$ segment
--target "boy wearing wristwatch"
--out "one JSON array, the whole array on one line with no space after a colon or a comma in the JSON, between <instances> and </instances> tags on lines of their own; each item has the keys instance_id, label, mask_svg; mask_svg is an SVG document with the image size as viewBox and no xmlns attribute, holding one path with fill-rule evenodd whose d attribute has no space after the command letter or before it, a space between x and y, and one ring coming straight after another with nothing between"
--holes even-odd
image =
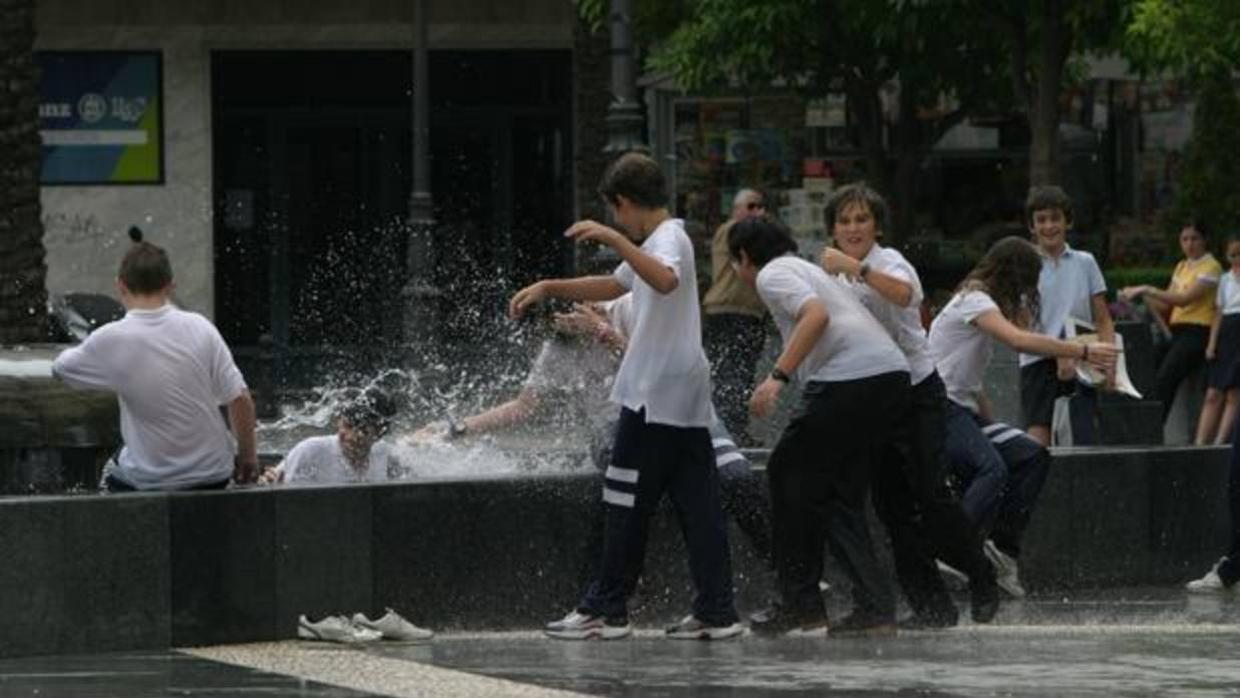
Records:
<instances>
[{"instance_id":1,"label":"boy wearing wristwatch","mask_svg":"<svg viewBox=\"0 0 1240 698\"><path fill-rule=\"evenodd\" d=\"M895 600L874 555L864 512L876 456L888 442L902 443L907 439L899 423L909 404L909 365L900 349L842 281L828 276L821 268L794 255L797 246L786 229L774 219L762 217L739 222L730 231L729 250L739 277L756 289L779 328L785 346L769 376L754 389L750 409L758 417L769 416L784 386L795 376L805 386L800 401L772 453L767 468L771 491L776 564L781 600L750 619L753 631L773 635L795 630L816 630L827 625L825 606L818 585L823 565L824 534L852 581L854 612L830 625L830 635L895 633Z\"/></svg>"}]
</instances>

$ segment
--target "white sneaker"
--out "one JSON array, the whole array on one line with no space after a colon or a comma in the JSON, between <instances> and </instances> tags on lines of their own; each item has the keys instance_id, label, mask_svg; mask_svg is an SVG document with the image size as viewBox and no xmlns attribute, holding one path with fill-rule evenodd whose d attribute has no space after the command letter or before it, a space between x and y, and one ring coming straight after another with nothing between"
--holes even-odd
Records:
<instances>
[{"instance_id":1,"label":"white sneaker","mask_svg":"<svg viewBox=\"0 0 1240 698\"><path fill-rule=\"evenodd\" d=\"M1210 571L1200 578L1189 582L1185 585L1186 590L1193 593L1201 593L1205 594L1225 592L1231 591L1234 587L1229 587L1224 584L1218 574L1219 566L1227 559L1224 557L1214 564Z\"/></svg>"},{"instance_id":2,"label":"white sneaker","mask_svg":"<svg viewBox=\"0 0 1240 698\"><path fill-rule=\"evenodd\" d=\"M547 623L544 628L545 634L552 638L572 640L582 640L595 639L608 640L619 639L629 636L633 629L626 618L605 618L599 615L587 614L574 610L560 620Z\"/></svg>"},{"instance_id":3,"label":"white sneaker","mask_svg":"<svg viewBox=\"0 0 1240 698\"><path fill-rule=\"evenodd\" d=\"M349 619L343 616L328 616L317 622L310 621L305 615L300 615L298 621L298 637L307 640L333 642L348 644L355 644L375 641L383 637L380 632L354 625Z\"/></svg>"},{"instance_id":4,"label":"white sneaker","mask_svg":"<svg viewBox=\"0 0 1240 698\"><path fill-rule=\"evenodd\" d=\"M705 640L723 640L738 636L744 632L744 626L737 621L725 626L710 625L698 619L692 615L688 615L678 623L665 629L667 637L674 639Z\"/></svg>"},{"instance_id":5,"label":"white sneaker","mask_svg":"<svg viewBox=\"0 0 1240 698\"><path fill-rule=\"evenodd\" d=\"M968 587L968 576L955 568L950 566L942 561L935 559L936 565L946 587L951 591L965 591Z\"/></svg>"},{"instance_id":6,"label":"white sneaker","mask_svg":"<svg viewBox=\"0 0 1240 698\"><path fill-rule=\"evenodd\" d=\"M1019 579L1019 573L1017 560L998 549L992 540L986 540L982 550L995 568L997 585L1012 597L1018 599L1025 598L1026 593Z\"/></svg>"},{"instance_id":7,"label":"white sneaker","mask_svg":"<svg viewBox=\"0 0 1240 698\"><path fill-rule=\"evenodd\" d=\"M403 642L421 642L431 640L434 636L434 632L414 625L391 609L387 607L385 615L377 620L372 621L361 613L355 614L352 619L354 625L380 633L384 640Z\"/></svg>"}]
</instances>

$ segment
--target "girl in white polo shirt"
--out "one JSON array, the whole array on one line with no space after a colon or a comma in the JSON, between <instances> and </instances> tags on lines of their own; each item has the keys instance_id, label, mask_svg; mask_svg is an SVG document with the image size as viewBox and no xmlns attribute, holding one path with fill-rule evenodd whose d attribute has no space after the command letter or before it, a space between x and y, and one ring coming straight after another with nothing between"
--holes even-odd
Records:
<instances>
[{"instance_id":1,"label":"girl in white polo shirt","mask_svg":"<svg viewBox=\"0 0 1240 698\"><path fill-rule=\"evenodd\" d=\"M1034 333L1024 328L1028 318L1039 317L1038 283L1042 264L1040 255L1029 241L1010 236L996 243L963 281L956 294L934 320L929 333L929 345L949 398L947 417L947 448L949 460L966 485L962 503L966 514L984 532L990 532L984 548L996 569L999 586L1015 597L1024 596L1016 564L1023 533L1051 462L1048 450L1024 432L1003 423L991 421L989 408L982 391L984 374L993 352L992 338L1020 352L1086 360L1104 371L1113 367L1118 352L1114 345L1101 343L1081 345Z\"/></svg>"},{"instance_id":2,"label":"girl in white polo shirt","mask_svg":"<svg viewBox=\"0 0 1240 698\"><path fill-rule=\"evenodd\" d=\"M670 494L685 536L696 593L691 614L667 630L667 636L680 639L725 639L744 632L733 606L730 554L711 439L707 429L713 418L708 364L702 347L694 252L681 220L669 217L665 180L657 164L649 156L627 152L605 171L599 190L625 234L593 221L579 221L565 233L578 242L595 241L612 247L624 261L612 275L541 281L517 292L510 304L510 313L518 316L530 305L550 296L581 301L608 301L632 291L633 324L627 348L613 385L611 399L622 407L611 462L606 471L603 498L608 506L603 554L597 578L572 612L544 627L547 635L561 639L618 638L630 635L626 602L627 590L640 573L649 520L666 491Z\"/></svg>"},{"instance_id":3,"label":"girl in white polo shirt","mask_svg":"<svg viewBox=\"0 0 1240 698\"><path fill-rule=\"evenodd\" d=\"M911 367L912 397L909 412L904 418L912 428L908 448L893 443L885 449L874 483L874 504L890 536L897 578L915 614L905 626L946 627L957 624L958 613L935 564L935 556L968 575L974 622L990 622L998 609L998 592L993 568L983 554L981 538L962 510L961 503L946 484L945 429L945 388L936 371L921 318L922 287L916 270L897 250L877 244L889 215L884 198L862 182L840 188L828 203L825 214L832 227L835 248L825 249L821 262L827 272L841 275L852 291L902 349Z\"/></svg>"},{"instance_id":4,"label":"girl in white polo shirt","mask_svg":"<svg viewBox=\"0 0 1240 698\"><path fill-rule=\"evenodd\" d=\"M770 375L754 389L750 408L758 417L769 415L782 389L795 376L804 387L800 403L771 454L767 469L771 493L776 566L782 598L777 604L750 618L754 631L771 634L820 628L828 622L818 583L822 574L824 537L852 580L854 611L829 627L830 634L887 634L895 632L895 605L890 586L874 558L865 512L874 458L888 441L904 439L899 427L910 400L909 365L902 351L841 281L828 276L820 267L794 255L797 246L784 227L773 219L765 217L738 222L729 233L729 250L741 279L755 288L780 329L785 345Z\"/></svg>"},{"instance_id":5,"label":"girl in white polo shirt","mask_svg":"<svg viewBox=\"0 0 1240 698\"><path fill-rule=\"evenodd\" d=\"M1209 384L1200 416L1196 443L1203 446L1210 442L1219 445L1230 443L1233 426L1240 403L1240 238L1231 238L1226 245L1226 256L1230 265L1229 270L1221 275L1216 296L1217 313L1212 323L1205 353L1209 368Z\"/></svg>"}]
</instances>

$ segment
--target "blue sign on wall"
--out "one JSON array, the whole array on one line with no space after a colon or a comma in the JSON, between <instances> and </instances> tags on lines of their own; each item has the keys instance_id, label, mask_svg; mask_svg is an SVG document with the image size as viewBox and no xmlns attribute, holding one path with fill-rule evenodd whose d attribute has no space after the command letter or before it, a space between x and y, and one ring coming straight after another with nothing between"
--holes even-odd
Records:
<instances>
[{"instance_id":1,"label":"blue sign on wall","mask_svg":"<svg viewBox=\"0 0 1240 698\"><path fill-rule=\"evenodd\" d=\"M41 180L42 184L159 184L163 182L162 65L160 52L66 51L42 51L35 55L41 69L40 133L43 143L43 160Z\"/></svg>"}]
</instances>

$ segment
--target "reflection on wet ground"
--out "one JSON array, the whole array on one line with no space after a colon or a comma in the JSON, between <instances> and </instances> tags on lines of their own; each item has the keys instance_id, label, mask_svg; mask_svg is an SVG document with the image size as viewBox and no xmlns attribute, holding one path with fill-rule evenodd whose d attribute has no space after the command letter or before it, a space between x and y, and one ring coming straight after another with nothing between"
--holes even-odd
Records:
<instances>
[{"instance_id":1,"label":"reflection on wet ground","mask_svg":"<svg viewBox=\"0 0 1240 698\"><path fill-rule=\"evenodd\" d=\"M129 696L208 695L328 698L364 696L544 696L561 691L600 696L911 696L1240 696L1240 601L1229 596L1191 597L1177 590L1128 590L1041 597L1005 605L995 624L932 632L905 632L893 639L849 640L807 637L770 640L751 637L716 644L664 640L656 629L643 629L631 640L577 643L546 640L538 632L442 634L431 645L348 648L292 642L205 648L186 651L0 660L0 696Z\"/></svg>"},{"instance_id":2,"label":"reflection on wet ground","mask_svg":"<svg viewBox=\"0 0 1240 698\"><path fill-rule=\"evenodd\" d=\"M667 641L653 631L616 643L575 643L540 641L534 635L451 637L437 643L429 660L439 666L602 696L778 696L796 695L867 696L942 695L977 696L1191 696L1240 694L1240 603L1217 597L1190 597L1178 591L1126 591L1044 598L1006 604L995 626L963 626L949 631L905 633L894 639L848 640L807 637L767 640L748 636L741 641L711 644ZM379 649L387 656L401 656L401 650Z\"/></svg>"},{"instance_id":3,"label":"reflection on wet ground","mask_svg":"<svg viewBox=\"0 0 1240 698\"><path fill-rule=\"evenodd\" d=\"M170 696L297 696L301 698L361 698L378 695L306 681L296 676L258 672L247 668L209 661L176 652L134 652L84 656L46 657L0 660L0 696L7 698L19 696L93 698L166 698Z\"/></svg>"}]
</instances>

